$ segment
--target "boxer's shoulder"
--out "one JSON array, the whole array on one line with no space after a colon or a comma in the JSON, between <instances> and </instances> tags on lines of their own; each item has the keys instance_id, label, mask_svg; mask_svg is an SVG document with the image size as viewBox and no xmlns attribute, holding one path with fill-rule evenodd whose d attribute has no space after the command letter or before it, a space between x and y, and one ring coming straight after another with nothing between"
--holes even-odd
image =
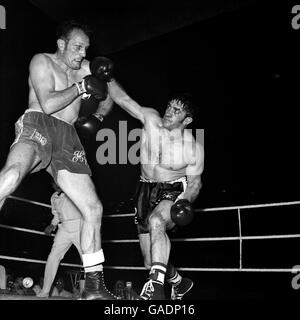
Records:
<instances>
[{"instance_id":1,"label":"boxer's shoulder","mask_svg":"<svg viewBox=\"0 0 300 320\"><path fill-rule=\"evenodd\" d=\"M152 108L148 108L144 107L143 109L143 113L145 121L145 128L154 129L158 129L162 127L162 121L158 111L156 109Z\"/></svg>"},{"instance_id":2,"label":"boxer's shoulder","mask_svg":"<svg viewBox=\"0 0 300 320\"><path fill-rule=\"evenodd\" d=\"M54 62L54 59L53 54L43 53L36 53L32 58L30 64L30 68L43 67L49 67L53 66Z\"/></svg>"}]
</instances>

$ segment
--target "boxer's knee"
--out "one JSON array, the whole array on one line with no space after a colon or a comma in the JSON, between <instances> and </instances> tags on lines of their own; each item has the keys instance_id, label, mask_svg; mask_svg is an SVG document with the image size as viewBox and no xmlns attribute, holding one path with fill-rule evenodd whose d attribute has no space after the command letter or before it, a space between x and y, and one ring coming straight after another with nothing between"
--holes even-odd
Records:
<instances>
[{"instance_id":1,"label":"boxer's knee","mask_svg":"<svg viewBox=\"0 0 300 320\"><path fill-rule=\"evenodd\" d=\"M86 211L85 220L86 220L97 223L101 223L103 212L103 207L101 202L99 201L95 201L93 202L88 204L87 207Z\"/></svg>"},{"instance_id":2,"label":"boxer's knee","mask_svg":"<svg viewBox=\"0 0 300 320\"><path fill-rule=\"evenodd\" d=\"M149 218L149 224L150 230L164 230L166 226L166 224L161 214L157 212L155 213L153 213Z\"/></svg>"}]
</instances>

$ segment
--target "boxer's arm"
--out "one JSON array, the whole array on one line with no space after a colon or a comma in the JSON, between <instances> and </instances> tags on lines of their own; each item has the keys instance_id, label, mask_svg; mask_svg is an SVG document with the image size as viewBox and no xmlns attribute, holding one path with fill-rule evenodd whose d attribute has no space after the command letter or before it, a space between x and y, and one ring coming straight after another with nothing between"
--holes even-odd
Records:
<instances>
[{"instance_id":1,"label":"boxer's arm","mask_svg":"<svg viewBox=\"0 0 300 320\"><path fill-rule=\"evenodd\" d=\"M105 100L100 101L100 102L96 111L92 114L88 116L83 116L79 117L75 123L75 127L79 130L79 135L80 133L81 137L88 138L96 134L100 130L103 125L102 124L103 119L104 121L104 117L110 113L112 109L113 105L113 101L109 95L107 93L107 96Z\"/></svg>"},{"instance_id":2,"label":"boxer's arm","mask_svg":"<svg viewBox=\"0 0 300 320\"><path fill-rule=\"evenodd\" d=\"M194 202L198 196L202 186L201 175L203 171L204 167L204 153L203 148L200 144L196 143L194 145L194 150L189 150L189 155L193 161L187 166L186 170L187 182L187 187L183 194L178 198L183 198L189 200L190 202Z\"/></svg>"},{"instance_id":3,"label":"boxer's arm","mask_svg":"<svg viewBox=\"0 0 300 320\"><path fill-rule=\"evenodd\" d=\"M70 104L79 96L76 86L72 86L60 91L55 91L55 81L53 73L52 67L46 56L42 54L36 54L32 59L30 63L29 70L29 77L32 85L35 92L40 105L43 110L46 114L51 114L56 112L66 107Z\"/></svg>"},{"instance_id":4,"label":"boxer's arm","mask_svg":"<svg viewBox=\"0 0 300 320\"><path fill-rule=\"evenodd\" d=\"M178 197L178 200L182 198L182 199L186 199L190 201L192 203L195 201L199 194L200 190L202 186L201 177L200 175L188 175L187 178L187 187L184 193Z\"/></svg>"},{"instance_id":5,"label":"boxer's arm","mask_svg":"<svg viewBox=\"0 0 300 320\"><path fill-rule=\"evenodd\" d=\"M148 120L152 118L156 118L160 116L159 115L158 113L155 109L143 107L130 97L115 79L112 79L111 81L107 83L108 87L108 92L113 101L126 111L131 115L139 120L144 124Z\"/></svg>"}]
</instances>

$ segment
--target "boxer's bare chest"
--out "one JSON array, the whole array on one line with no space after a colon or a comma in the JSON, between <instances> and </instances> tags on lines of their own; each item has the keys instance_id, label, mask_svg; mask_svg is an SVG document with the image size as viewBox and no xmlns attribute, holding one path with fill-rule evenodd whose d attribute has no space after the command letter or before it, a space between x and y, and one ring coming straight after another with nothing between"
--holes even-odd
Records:
<instances>
[{"instance_id":1,"label":"boxer's bare chest","mask_svg":"<svg viewBox=\"0 0 300 320\"><path fill-rule=\"evenodd\" d=\"M173 170L178 170L186 167L187 163L185 148L186 148L183 137L174 136L167 130L163 128L159 128L156 130L152 130L151 133L147 132L144 132L145 135L143 140L142 149L142 153L144 158L150 160L149 164L162 167L166 169Z\"/></svg>"},{"instance_id":2,"label":"boxer's bare chest","mask_svg":"<svg viewBox=\"0 0 300 320\"><path fill-rule=\"evenodd\" d=\"M74 83L82 80L84 76L84 74L82 70L73 70L67 71L63 70L60 66L53 62L52 65L52 72L54 80L55 86L55 90L59 91L67 88L74 84Z\"/></svg>"}]
</instances>

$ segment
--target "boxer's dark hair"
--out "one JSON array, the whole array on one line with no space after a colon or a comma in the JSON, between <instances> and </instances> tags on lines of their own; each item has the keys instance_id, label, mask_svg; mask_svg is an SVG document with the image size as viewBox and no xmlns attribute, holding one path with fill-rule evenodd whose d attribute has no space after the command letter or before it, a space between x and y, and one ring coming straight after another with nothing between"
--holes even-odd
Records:
<instances>
[{"instance_id":1,"label":"boxer's dark hair","mask_svg":"<svg viewBox=\"0 0 300 320\"><path fill-rule=\"evenodd\" d=\"M79 29L83 31L87 36L90 36L92 32L92 31L89 26L83 23L73 20L68 20L63 22L57 27L56 36L57 34L57 39L64 39L62 40L68 39L69 36L71 32L75 29Z\"/></svg>"},{"instance_id":2,"label":"boxer's dark hair","mask_svg":"<svg viewBox=\"0 0 300 320\"><path fill-rule=\"evenodd\" d=\"M198 110L197 106L196 106L192 96L190 93L184 92L176 92L169 95L168 99L168 103L174 100L180 102L183 106L183 107L186 112L186 117L188 117L195 118L197 114Z\"/></svg>"}]
</instances>

